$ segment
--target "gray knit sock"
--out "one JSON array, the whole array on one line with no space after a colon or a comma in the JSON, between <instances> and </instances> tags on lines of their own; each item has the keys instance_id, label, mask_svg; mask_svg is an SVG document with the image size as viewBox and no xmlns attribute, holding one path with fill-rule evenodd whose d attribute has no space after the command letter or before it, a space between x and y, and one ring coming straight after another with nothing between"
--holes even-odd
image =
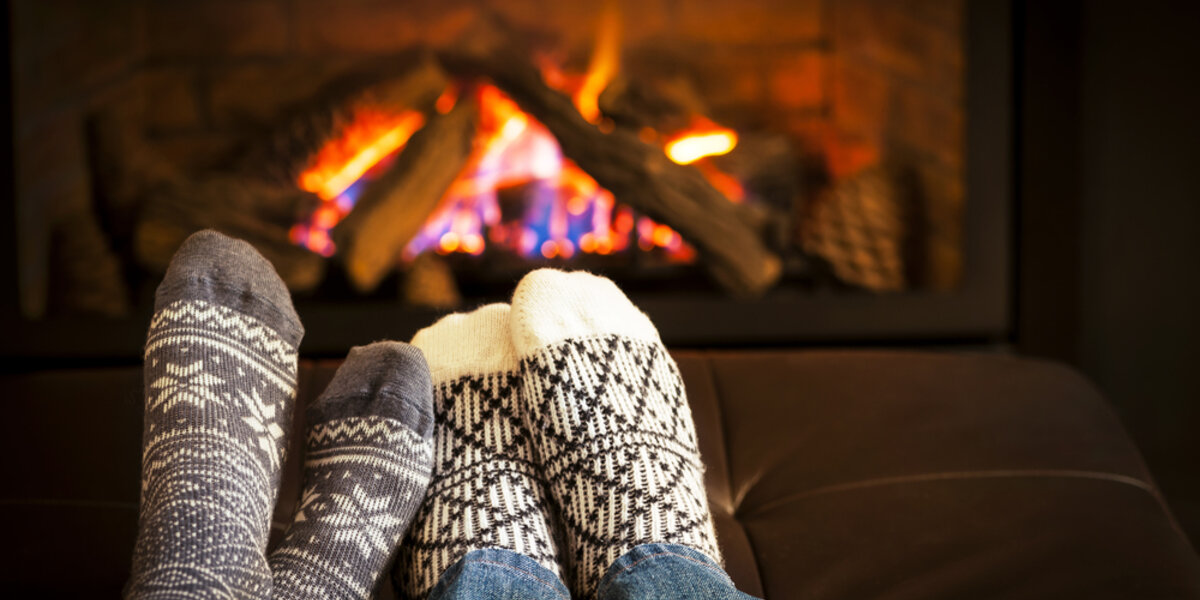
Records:
<instances>
[{"instance_id":1,"label":"gray knit sock","mask_svg":"<svg viewBox=\"0 0 1200 600\"><path fill-rule=\"evenodd\" d=\"M453 314L418 332L412 343L421 349L428 360L434 385L435 427L434 471L427 496L401 546L394 577L407 598L425 598L446 570L473 549L501 548L531 557L557 575L558 568L544 483L533 459L531 436L517 408L519 373L510 337L509 306L495 303L468 314Z\"/></svg>"},{"instance_id":2,"label":"gray knit sock","mask_svg":"<svg viewBox=\"0 0 1200 600\"><path fill-rule=\"evenodd\" d=\"M139 529L126 596L133 598L200 597L263 598L271 595L272 580L265 556L271 513L275 503L296 390L297 350L303 331L285 286L268 263L249 244L206 230L189 237L175 255L158 290L145 352L144 376L146 397Z\"/></svg>"},{"instance_id":3,"label":"gray knit sock","mask_svg":"<svg viewBox=\"0 0 1200 600\"><path fill-rule=\"evenodd\" d=\"M304 492L282 544L269 557L275 583L274 598L301 599L367 598L372 596L399 541L424 497L432 466L433 436L432 391L428 368L419 349L397 342L381 342L353 349L320 398L307 411L310 426L307 438Z\"/></svg>"},{"instance_id":4,"label":"gray knit sock","mask_svg":"<svg viewBox=\"0 0 1200 600\"><path fill-rule=\"evenodd\" d=\"M523 277L514 294L512 309L513 342L521 359L522 405L550 492L562 511L562 525L567 542L571 588L576 597L592 597L600 579L616 559L641 543L672 543L692 547L720 563L721 557L706 495L696 435L680 374L651 323L610 280L581 272L568 273L542 268Z\"/></svg>"}]
</instances>

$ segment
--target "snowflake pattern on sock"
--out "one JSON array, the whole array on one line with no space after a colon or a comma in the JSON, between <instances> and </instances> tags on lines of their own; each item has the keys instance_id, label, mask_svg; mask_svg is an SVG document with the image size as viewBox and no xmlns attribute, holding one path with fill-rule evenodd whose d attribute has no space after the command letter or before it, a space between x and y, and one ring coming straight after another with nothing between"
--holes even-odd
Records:
<instances>
[{"instance_id":1,"label":"snowflake pattern on sock","mask_svg":"<svg viewBox=\"0 0 1200 600\"><path fill-rule=\"evenodd\" d=\"M369 598L374 593L386 565L423 497L432 466L432 440L397 420L376 416L344 418L314 425L308 433L305 466L305 490L283 541L269 559L275 575L275 598Z\"/></svg>"},{"instance_id":2,"label":"snowflake pattern on sock","mask_svg":"<svg viewBox=\"0 0 1200 600\"><path fill-rule=\"evenodd\" d=\"M146 403L139 531L127 593L129 597L148 598L181 593L204 593L227 598L262 598L271 594L271 576L264 554L286 446L285 432L290 428L291 407L296 395L297 345L254 317L205 300L178 300L159 309L152 320L145 352Z\"/></svg>"}]
</instances>

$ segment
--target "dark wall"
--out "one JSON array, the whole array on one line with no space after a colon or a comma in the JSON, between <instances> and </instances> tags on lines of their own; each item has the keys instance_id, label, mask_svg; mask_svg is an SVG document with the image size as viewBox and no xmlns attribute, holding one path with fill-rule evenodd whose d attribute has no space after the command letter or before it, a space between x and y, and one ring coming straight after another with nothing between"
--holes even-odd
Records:
<instances>
[{"instance_id":1,"label":"dark wall","mask_svg":"<svg viewBox=\"0 0 1200 600\"><path fill-rule=\"evenodd\" d=\"M1141 448L1175 512L1196 541L1200 536L1200 218L1200 12L1195 2L1137 1L1025 2L1021 143L1021 256L1018 345L1025 351L1075 363L1109 395Z\"/></svg>"}]
</instances>

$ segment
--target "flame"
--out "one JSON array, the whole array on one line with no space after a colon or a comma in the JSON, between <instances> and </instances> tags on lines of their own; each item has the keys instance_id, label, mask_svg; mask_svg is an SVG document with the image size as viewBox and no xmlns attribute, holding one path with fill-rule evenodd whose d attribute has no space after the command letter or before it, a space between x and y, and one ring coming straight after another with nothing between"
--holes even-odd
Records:
<instances>
[{"instance_id":1,"label":"flame","mask_svg":"<svg viewBox=\"0 0 1200 600\"><path fill-rule=\"evenodd\" d=\"M456 104L461 91L457 84L451 83L439 96L435 102L435 108L439 114L448 114Z\"/></svg>"},{"instance_id":2,"label":"flame","mask_svg":"<svg viewBox=\"0 0 1200 600\"><path fill-rule=\"evenodd\" d=\"M720 170L709 161L696 162L696 166L708 181L727 198L735 203L741 203L745 198L745 189L740 180L733 176Z\"/></svg>"},{"instance_id":3,"label":"flame","mask_svg":"<svg viewBox=\"0 0 1200 600\"><path fill-rule=\"evenodd\" d=\"M604 3L598 19L596 40L592 52L588 69L582 83L573 96L574 103L584 118L595 125L601 123L601 114L599 106L599 97L615 76L620 62L621 18L619 4L613 0L609 0Z\"/></svg>"},{"instance_id":4,"label":"flame","mask_svg":"<svg viewBox=\"0 0 1200 600\"><path fill-rule=\"evenodd\" d=\"M336 250L329 233L352 208L365 174L386 165L386 159L394 155L424 123L424 115L416 111L405 111L395 114L365 109L357 111L350 125L343 129L340 136L326 144L315 157L310 167L300 174L298 181L301 188L317 195L322 201L307 222L294 225L289 231L289 240L325 256L331 256Z\"/></svg>"},{"instance_id":5,"label":"flame","mask_svg":"<svg viewBox=\"0 0 1200 600\"><path fill-rule=\"evenodd\" d=\"M480 85L475 93L480 111L475 150L463 172L451 186L443 203L402 254L408 260L429 249L442 254L463 253L481 255L487 242L530 258L569 259L579 253L608 255L628 249L634 232L635 218L631 209L617 205L613 195L573 162L565 158L553 134L494 85ZM669 260L690 261L694 253L677 232L643 217L649 228L638 240L639 247L664 249ZM520 214L510 222L501 222L500 190L518 190L527 199Z\"/></svg>"},{"instance_id":6,"label":"flame","mask_svg":"<svg viewBox=\"0 0 1200 600\"><path fill-rule=\"evenodd\" d=\"M302 189L315 193L323 200L332 201L359 179L374 165L406 144L408 140L424 123L424 114L410 110L396 115L390 115L373 111L360 111L338 140L326 145L317 156L312 166L299 175Z\"/></svg>"}]
</instances>

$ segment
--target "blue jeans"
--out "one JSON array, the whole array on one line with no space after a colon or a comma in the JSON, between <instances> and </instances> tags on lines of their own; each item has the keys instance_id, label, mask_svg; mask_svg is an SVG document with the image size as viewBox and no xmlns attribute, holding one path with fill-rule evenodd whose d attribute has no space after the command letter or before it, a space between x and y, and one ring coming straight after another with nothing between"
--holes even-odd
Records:
<instances>
[{"instance_id":1,"label":"blue jeans","mask_svg":"<svg viewBox=\"0 0 1200 600\"><path fill-rule=\"evenodd\" d=\"M596 596L597 600L686 600L754 600L751 596L738 591L726 573L708 557L688 547L670 544L645 544L636 547L616 560L599 583ZM510 551L498 549L484 549L470 552L448 569L430 594L430 600L569 600L571 596L565 584L552 573L530 558Z\"/></svg>"}]
</instances>

